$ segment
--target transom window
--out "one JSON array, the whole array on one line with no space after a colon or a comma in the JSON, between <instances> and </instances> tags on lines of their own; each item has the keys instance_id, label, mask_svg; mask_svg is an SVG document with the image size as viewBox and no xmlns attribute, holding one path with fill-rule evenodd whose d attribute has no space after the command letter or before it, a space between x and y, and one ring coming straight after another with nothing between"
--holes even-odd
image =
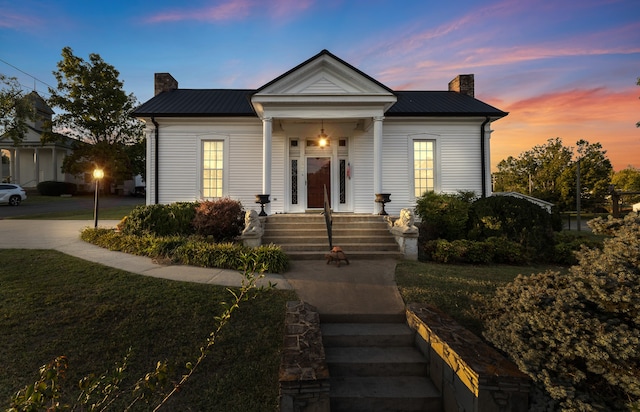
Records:
<instances>
[{"instance_id":1,"label":"transom window","mask_svg":"<svg viewBox=\"0 0 640 412\"><path fill-rule=\"evenodd\" d=\"M202 185L204 198L221 198L223 195L223 141L203 141L203 180Z\"/></svg>"},{"instance_id":2,"label":"transom window","mask_svg":"<svg viewBox=\"0 0 640 412\"><path fill-rule=\"evenodd\" d=\"M413 144L414 169L414 194L416 198L421 196L428 191L433 191L435 186L434 181L434 142L425 140L415 140Z\"/></svg>"}]
</instances>

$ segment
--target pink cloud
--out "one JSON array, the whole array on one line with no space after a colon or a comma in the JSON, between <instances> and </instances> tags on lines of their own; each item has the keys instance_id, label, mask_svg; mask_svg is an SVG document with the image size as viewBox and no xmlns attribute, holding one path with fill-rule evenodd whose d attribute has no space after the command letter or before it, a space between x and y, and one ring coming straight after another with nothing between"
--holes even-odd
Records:
<instances>
[{"instance_id":1,"label":"pink cloud","mask_svg":"<svg viewBox=\"0 0 640 412\"><path fill-rule=\"evenodd\" d=\"M0 27L10 29L16 29L20 30L26 28L24 27L31 28L36 27L43 23L39 19L29 15L11 12L10 10L4 10L0 15Z\"/></svg>"},{"instance_id":2,"label":"pink cloud","mask_svg":"<svg viewBox=\"0 0 640 412\"><path fill-rule=\"evenodd\" d=\"M145 20L150 23L172 22L179 21L204 21L213 22L242 20L254 15L267 15L275 19L280 19L290 17L309 8L313 5L314 0L278 0L266 2L258 0L228 0L225 2L207 7L196 9L188 9L174 10L157 14L149 17Z\"/></svg>"},{"instance_id":3,"label":"pink cloud","mask_svg":"<svg viewBox=\"0 0 640 412\"><path fill-rule=\"evenodd\" d=\"M538 144L544 144L548 138L560 137L566 146L574 145L580 139L601 143L616 171L631 165L640 168L640 129L635 127L635 123L640 120L640 92L637 87L621 91L612 91L604 88L578 89L548 93L510 103L506 102L487 101L511 113L506 117L493 124L494 133L491 141L493 166L508 156L514 157Z\"/></svg>"}]
</instances>

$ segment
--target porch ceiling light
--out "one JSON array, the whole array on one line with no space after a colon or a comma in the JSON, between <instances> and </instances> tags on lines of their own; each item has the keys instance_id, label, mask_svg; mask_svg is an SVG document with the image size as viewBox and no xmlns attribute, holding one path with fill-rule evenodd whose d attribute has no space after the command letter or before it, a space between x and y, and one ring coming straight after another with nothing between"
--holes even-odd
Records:
<instances>
[{"instance_id":1,"label":"porch ceiling light","mask_svg":"<svg viewBox=\"0 0 640 412\"><path fill-rule=\"evenodd\" d=\"M318 145L322 148L326 147L329 143L329 137L325 134L323 126L323 122L322 120L321 132L318 136Z\"/></svg>"}]
</instances>

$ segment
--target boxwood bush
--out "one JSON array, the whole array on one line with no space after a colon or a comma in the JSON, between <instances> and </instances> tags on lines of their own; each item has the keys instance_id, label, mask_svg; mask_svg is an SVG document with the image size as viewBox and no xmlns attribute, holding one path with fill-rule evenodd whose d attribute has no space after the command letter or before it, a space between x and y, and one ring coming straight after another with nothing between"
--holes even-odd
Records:
<instances>
[{"instance_id":1,"label":"boxwood bush","mask_svg":"<svg viewBox=\"0 0 640 412\"><path fill-rule=\"evenodd\" d=\"M244 227L244 213L240 202L229 198L223 198L213 201L203 201L198 204L195 210L195 215L193 221L193 226L197 234L204 236L211 236L216 242L227 241L231 241L241 234Z\"/></svg>"},{"instance_id":2,"label":"boxwood bush","mask_svg":"<svg viewBox=\"0 0 640 412\"><path fill-rule=\"evenodd\" d=\"M607 411L640 409L640 217L635 212L622 219L608 219L598 218L588 223L595 233L613 236L604 240L602 248L584 248L577 254L578 264L571 267L567 275L552 271L530 276L519 276L510 284L498 290L488 309L484 334L487 339L510 356L522 371L530 375L536 383L543 386L556 403L554 410Z\"/></svg>"},{"instance_id":3,"label":"boxwood bush","mask_svg":"<svg viewBox=\"0 0 640 412\"><path fill-rule=\"evenodd\" d=\"M69 182L49 181L46 181L38 183L37 188L40 195L47 196L58 196L66 194L69 195L74 195L78 192L77 184Z\"/></svg>"},{"instance_id":4,"label":"boxwood bush","mask_svg":"<svg viewBox=\"0 0 640 412\"><path fill-rule=\"evenodd\" d=\"M132 211L118 226L122 233L141 236L147 234L159 236L181 235L186 236L196 234L192 223L195 217L197 203L191 202L178 202L171 204L141 205L136 207Z\"/></svg>"}]
</instances>

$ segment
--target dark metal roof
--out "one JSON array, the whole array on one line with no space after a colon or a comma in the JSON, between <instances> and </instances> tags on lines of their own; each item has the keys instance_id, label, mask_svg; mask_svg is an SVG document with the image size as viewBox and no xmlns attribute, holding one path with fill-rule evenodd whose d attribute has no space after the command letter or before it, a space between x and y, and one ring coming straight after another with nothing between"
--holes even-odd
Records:
<instances>
[{"instance_id":1,"label":"dark metal roof","mask_svg":"<svg viewBox=\"0 0 640 412\"><path fill-rule=\"evenodd\" d=\"M256 90L242 89L176 89L156 95L133 111L132 115L136 117L193 117L256 116L250 101L251 96Z\"/></svg>"},{"instance_id":2,"label":"dark metal roof","mask_svg":"<svg viewBox=\"0 0 640 412\"><path fill-rule=\"evenodd\" d=\"M456 92L450 91L396 91L397 101L385 114L385 116L479 116L504 117L509 114L470 96Z\"/></svg>"},{"instance_id":3,"label":"dark metal roof","mask_svg":"<svg viewBox=\"0 0 640 412\"><path fill-rule=\"evenodd\" d=\"M257 116L250 102L251 96L257 91L249 89L178 89L161 93L138 107L131 115L138 117L232 117ZM455 92L447 91L396 91L397 101L384 115L397 118L403 116L418 117L449 116L453 117L476 116L505 117L507 113L472 97Z\"/></svg>"}]
</instances>

